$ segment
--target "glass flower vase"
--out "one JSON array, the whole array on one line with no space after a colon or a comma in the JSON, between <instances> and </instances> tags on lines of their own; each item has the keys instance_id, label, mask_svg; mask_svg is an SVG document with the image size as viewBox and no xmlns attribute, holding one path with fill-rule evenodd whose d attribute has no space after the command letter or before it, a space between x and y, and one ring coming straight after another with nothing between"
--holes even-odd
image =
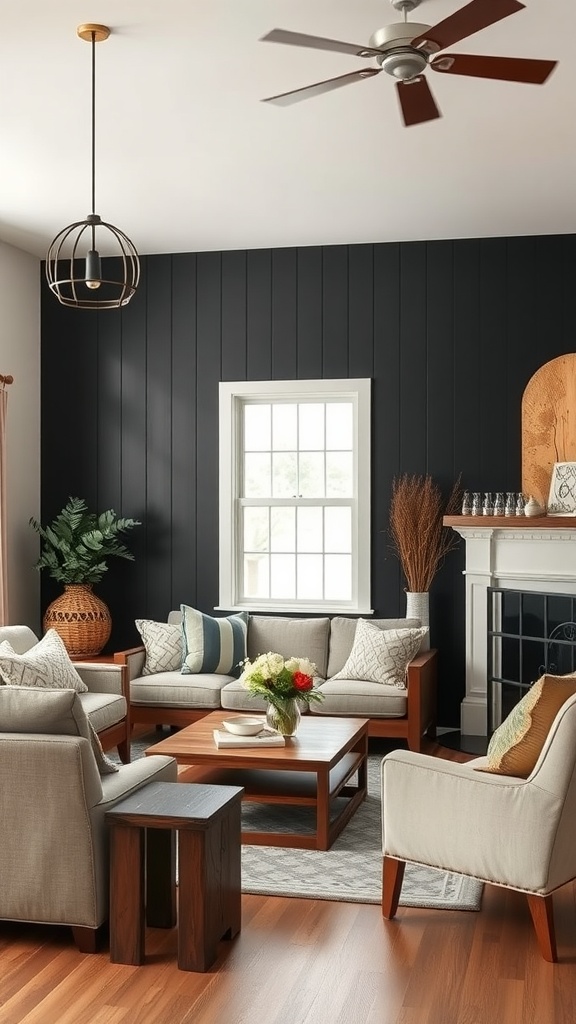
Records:
<instances>
[{"instance_id":1,"label":"glass flower vase","mask_svg":"<svg viewBox=\"0 0 576 1024\"><path fill-rule=\"evenodd\" d=\"M297 731L301 717L300 709L296 698L291 698L283 701L279 701L275 704L269 704L266 713L266 722L268 726L284 736L293 736Z\"/></svg>"}]
</instances>

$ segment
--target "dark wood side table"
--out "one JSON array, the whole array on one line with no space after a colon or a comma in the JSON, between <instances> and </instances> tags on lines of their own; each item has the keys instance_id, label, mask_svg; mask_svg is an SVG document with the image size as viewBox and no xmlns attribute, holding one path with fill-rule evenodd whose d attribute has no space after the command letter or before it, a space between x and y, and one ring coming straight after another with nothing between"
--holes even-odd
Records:
<instances>
[{"instance_id":1,"label":"dark wood side table","mask_svg":"<svg viewBox=\"0 0 576 1024\"><path fill-rule=\"evenodd\" d=\"M110 830L110 958L113 963L141 965L145 956L145 922L152 927L173 927L178 919L178 967L183 970L205 972L215 960L217 943L222 938L233 938L241 928L241 787L153 782L114 806L106 815ZM178 913L176 907L175 867L176 863L176 831L178 835Z\"/></svg>"}]
</instances>

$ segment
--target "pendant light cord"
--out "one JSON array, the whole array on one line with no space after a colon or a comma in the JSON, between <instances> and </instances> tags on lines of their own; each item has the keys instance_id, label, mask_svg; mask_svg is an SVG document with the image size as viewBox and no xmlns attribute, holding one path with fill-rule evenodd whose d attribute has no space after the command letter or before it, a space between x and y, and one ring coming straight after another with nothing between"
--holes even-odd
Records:
<instances>
[{"instance_id":1,"label":"pendant light cord","mask_svg":"<svg viewBox=\"0 0 576 1024\"><path fill-rule=\"evenodd\" d=\"M91 136L92 160L91 174L92 178L92 214L95 214L95 68L96 34L93 30L91 34L92 58L92 64L91 87L92 93L91 116L92 123ZM92 224L92 248L95 249L95 228Z\"/></svg>"}]
</instances>

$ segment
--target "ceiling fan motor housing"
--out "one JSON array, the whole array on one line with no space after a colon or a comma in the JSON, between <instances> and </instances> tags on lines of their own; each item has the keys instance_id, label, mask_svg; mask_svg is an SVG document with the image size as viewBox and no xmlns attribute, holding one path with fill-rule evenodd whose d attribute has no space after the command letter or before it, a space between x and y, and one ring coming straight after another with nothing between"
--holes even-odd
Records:
<instances>
[{"instance_id":1,"label":"ceiling fan motor housing","mask_svg":"<svg viewBox=\"0 0 576 1024\"><path fill-rule=\"evenodd\" d=\"M422 24L405 22L385 26L377 31L371 36L369 45L385 52L376 56L377 61L385 72L401 81L407 81L420 75L427 68L429 55L439 49L436 45L432 43L417 49L410 45L412 40L419 36L424 35L429 31L430 26Z\"/></svg>"}]
</instances>

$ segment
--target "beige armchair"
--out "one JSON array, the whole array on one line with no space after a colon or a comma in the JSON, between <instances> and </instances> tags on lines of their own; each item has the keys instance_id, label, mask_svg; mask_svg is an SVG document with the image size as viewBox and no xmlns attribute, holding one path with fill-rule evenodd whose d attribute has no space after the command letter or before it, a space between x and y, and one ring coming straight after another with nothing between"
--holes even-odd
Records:
<instances>
[{"instance_id":1,"label":"beige armchair","mask_svg":"<svg viewBox=\"0 0 576 1024\"><path fill-rule=\"evenodd\" d=\"M101 776L91 741L87 719L76 691L1 686L0 691L0 823L2 838L0 845L0 919L71 926L77 946L83 953L96 950L97 929L107 919L109 902L108 833L104 815L114 804L152 781L177 782L177 764L172 758L161 756L143 758Z\"/></svg>"},{"instance_id":2,"label":"beige armchair","mask_svg":"<svg viewBox=\"0 0 576 1024\"><path fill-rule=\"evenodd\" d=\"M527 779L476 771L473 767L487 763L484 757L461 765L410 751L396 751L385 756L382 763L383 849L383 880L382 913L385 918L395 917L401 890L404 865L407 860L456 872L526 893L540 951L545 960L557 961L553 914L553 892L576 877L576 843L573 836L576 817L576 699L574 695L559 710L533 771Z\"/></svg>"},{"instance_id":3,"label":"beige armchair","mask_svg":"<svg viewBox=\"0 0 576 1024\"><path fill-rule=\"evenodd\" d=\"M88 692L79 694L82 705L98 735L104 751L117 748L121 761L127 764L130 760L130 724L129 720L130 702L128 696L127 670L124 666L117 664L74 662L74 667L88 688ZM38 638L28 626L22 625L0 627L0 642L7 640L17 654L24 654L38 643Z\"/></svg>"}]
</instances>

